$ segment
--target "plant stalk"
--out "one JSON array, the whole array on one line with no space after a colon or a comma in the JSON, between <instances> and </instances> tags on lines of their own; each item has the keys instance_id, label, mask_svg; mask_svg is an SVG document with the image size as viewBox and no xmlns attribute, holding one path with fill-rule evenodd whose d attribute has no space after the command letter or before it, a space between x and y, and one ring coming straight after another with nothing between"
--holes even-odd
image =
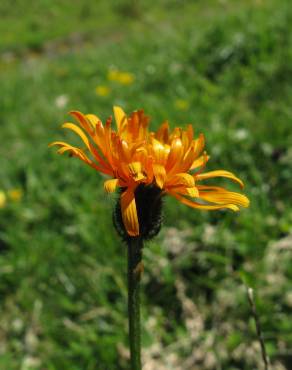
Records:
<instances>
[{"instance_id":1,"label":"plant stalk","mask_svg":"<svg viewBox=\"0 0 292 370\"><path fill-rule=\"evenodd\" d=\"M142 255L143 241L139 238L131 238L128 243L128 309L129 331L130 356L131 370L141 370L141 348L140 315L140 286L141 274L143 269L142 260Z\"/></svg>"}]
</instances>

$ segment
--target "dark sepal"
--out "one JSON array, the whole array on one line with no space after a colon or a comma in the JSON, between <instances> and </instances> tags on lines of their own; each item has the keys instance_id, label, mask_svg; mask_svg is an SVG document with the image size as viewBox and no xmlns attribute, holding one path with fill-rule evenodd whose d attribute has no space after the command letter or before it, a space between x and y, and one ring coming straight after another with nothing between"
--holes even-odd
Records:
<instances>
[{"instance_id":1,"label":"dark sepal","mask_svg":"<svg viewBox=\"0 0 292 370\"><path fill-rule=\"evenodd\" d=\"M135 191L135 198L139 224L140 233L139 237L144 240L149 240L156 236L159 232L161 228L162 218L162 191L157 186L153 185L148 185L140 184ZM120 201L120 194L113 212L113 222L116 230L120 237L127 243L132 237L128 235L128 234L123 223L122 216ZM127 189L121 189L121 193Z\"/></svg>"}]
</instances>

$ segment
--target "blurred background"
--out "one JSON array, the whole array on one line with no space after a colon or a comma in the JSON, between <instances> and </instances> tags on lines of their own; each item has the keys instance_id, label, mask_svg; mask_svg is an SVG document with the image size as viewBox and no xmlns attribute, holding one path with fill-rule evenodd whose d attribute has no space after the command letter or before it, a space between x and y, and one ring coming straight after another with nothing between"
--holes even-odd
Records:
<instances>
[{"instance_id":1,"label":"blurred background","mask_svg":"<svg viewBox=\"0 0 292 370\"><path fill-rule=\"evenodd\" d=\"M159 236L145 247L145 271L142 284L143 352L144 370L247 370L264 368L246 293L246 286L252 286L267 349L274 370L292 369L292 226L291 189L292 135L292 9L290 0L167 0L73 1L64 0L14 1L2 0L0 4L0 104L1 156L0 179L0 370L105 370L128 369L126 297L126 250L113 229L111 215L116 197L105 195L102 185L104 178L76 159L57 156L54 149L47 149L48 143L58 139L81 145L74 134L60 130L60 124L69 119L67 112L73 109L96 114L104 120L112 113L112 105L121 105L127 113L142 107L151 117L153 130L165 119L169 119L171 127L192 123L197 133L204 132L207 142L206 148L211 157L207 169L225 169L235 172L246 184L245 192L251 199L251 207L237 214L225 211L205 213L191 209L170 198L165 200L163 228Z\"/></svg>"}]
</instances>

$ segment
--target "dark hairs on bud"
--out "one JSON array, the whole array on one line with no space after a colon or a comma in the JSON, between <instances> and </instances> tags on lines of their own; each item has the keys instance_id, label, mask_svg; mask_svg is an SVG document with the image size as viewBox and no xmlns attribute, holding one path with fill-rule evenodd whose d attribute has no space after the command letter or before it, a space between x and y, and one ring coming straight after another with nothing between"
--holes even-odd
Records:
<instances>
[{"instance_id":1,"label":"dark hairs on bud","mask_svg":"<svg viewBox=\"0 0 292 370\"><path fill-rule=\"evenodd\" d=\"M159 232L161 228L162 220L162 190L154 185L150 185L140 184L135 191L135 198L138 217L140 234L139 237L144 240L149 240L155 237ZM113 212L113 222L116 230L120 237L127 243L132 237L128 235L127 231L125 228L122 218L122 214L120 202L120 195ZM121 189L121 193L126 190L127 189Z\"/></svg>"}]
</instances>

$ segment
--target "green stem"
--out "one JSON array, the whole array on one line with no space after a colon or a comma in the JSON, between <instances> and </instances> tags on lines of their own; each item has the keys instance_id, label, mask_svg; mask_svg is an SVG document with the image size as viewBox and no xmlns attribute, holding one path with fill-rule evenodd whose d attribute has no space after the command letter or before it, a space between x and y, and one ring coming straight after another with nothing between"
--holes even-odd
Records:
<instances>
[{"instance_id":1,"label":"green stem","mask_svg":"<svg viewBox=\"0 0 292 370\"><path fill-rule=\"evenodd\" d=\"M131 370L141 370L141 345L140 322L140 283L142 268L142 251L143 243L140 238L131 238L128 244L128 308L129 330L130 356L131 366Z\"/></svg>"}]
</instances>

